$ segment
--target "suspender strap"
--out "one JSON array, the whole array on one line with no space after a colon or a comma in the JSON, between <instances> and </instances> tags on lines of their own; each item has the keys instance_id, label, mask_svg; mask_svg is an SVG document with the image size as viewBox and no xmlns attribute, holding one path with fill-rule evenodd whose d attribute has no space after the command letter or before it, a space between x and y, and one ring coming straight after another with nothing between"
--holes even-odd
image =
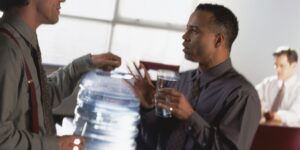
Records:
<instances>
[{"instance_id":1,"label":"suspender strap","mask_svg":"<svg viewBox=\"0 0 300 150\"><path fill-rule=\"evenodd\" d=\"M37 133L39 133L38 112L37 101L36 94L35 85L33 81L32 76L27 63L24 55L23 60L24 61L23 63L25 70L27 80L28 88L30 94L31 106L31 121L32 119L31 126L32 132L39 134ZM15 37L11 34L11 32L4 28L0 28L0 32L4 33L5 34L17 44L19 48L21 48L20 44L18 42Z\"/></svg>"},{"instance_id":2,"label":"suspender strap","mask_svg":"<svg viewBox=\"0 0 300 150\"><path fill-rule=\"evenodd\" d=\"M37 101L36 94L35 85L32 79L31 73L30 73L28 65L26 61L24 60L25 71L26 73L27 81L29 88L31 101L32 113L31 111L32 121L32 132L37 133L39 133L38 112Z\"/></svg>"}]
</instances>

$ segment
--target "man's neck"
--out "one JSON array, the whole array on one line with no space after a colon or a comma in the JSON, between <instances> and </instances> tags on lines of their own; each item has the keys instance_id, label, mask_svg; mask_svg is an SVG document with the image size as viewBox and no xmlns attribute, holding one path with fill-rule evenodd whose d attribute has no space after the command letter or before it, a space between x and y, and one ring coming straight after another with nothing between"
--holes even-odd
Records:
<instances>
[{"instance_id":1,"label":"man's neck","mask_svg":"<svg viewBox=\"0 0 300 150\"><path fill-rule=\"evenodd\" d=\"M40 21L39 21L37 16L35 15L38 14L34 11L37 11L33 8L30 8L29 6L27 7L17 8L10 10L9 11L4 13L4 17L8 17L12 15L16 15L20 17L33 31L36 31L39 26L40 25L41 25Z\"/></svg>"},{"instance_id":2,"label":"man's neck","mask_svg":"<svg viewBox=\"0 0 300 150\"><path fill-rule=\"evenodd\" d=\"M283 79L284 82L289 80L293 77L295 73L293 73L290 75L285 79Z\"/></svg>"},{"instance_id":3,"label":"man's neck","mask_svg":"<svg viewBox=\"0 0 300 150\"><path fill-rule=\"evenodd\" d=\"M219 56L213 56L203 63L200 63L199 61L199 69L205 72L207 70L208 70L213 67L224 62L228 59L229 59L229 53L228 51L223 49L224 50L220 50L224 52L217 54Z\"/></svg>"}]
</instances>

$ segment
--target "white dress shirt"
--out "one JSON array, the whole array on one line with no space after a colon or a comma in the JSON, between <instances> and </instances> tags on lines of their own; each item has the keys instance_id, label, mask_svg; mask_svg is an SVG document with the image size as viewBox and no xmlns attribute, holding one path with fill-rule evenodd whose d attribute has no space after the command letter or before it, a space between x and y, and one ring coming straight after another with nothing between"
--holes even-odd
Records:
<instances>
[{"instance_id":1,"label":"white dress shirt","mask_svg":"<svg viewBox=\"0 0 300 150\"><path fill-rule=\"evenodd\" d=\"M282 103L281 104L276 114L279 116L283 123L284 124L288 126L295 126L300 127L300 79L297 75L293 75L291 78L285 81L285 92ZM272 76L264 79L261 83L256 86L261 102L263 112L270 111L271 108L278 92L282 85L283 81L278 79L277 76Z\"/></svg>"}]
</instances>

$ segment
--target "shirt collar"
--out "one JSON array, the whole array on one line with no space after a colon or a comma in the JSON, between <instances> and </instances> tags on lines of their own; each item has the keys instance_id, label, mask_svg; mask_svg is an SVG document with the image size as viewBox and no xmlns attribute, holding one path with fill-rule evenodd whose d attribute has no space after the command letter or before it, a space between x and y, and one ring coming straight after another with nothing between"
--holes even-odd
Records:
<instances>
[{"instance_id":1,"label":"shirt collar","mask_svg":"<svg viewBox=\"0 0 300 150\"><path fill-rule=\"evenodd\" d=\"M287 87L297 82L296 79L297 81L297 75L295 74L293 75L288 79L285 81L284 82L285 86ZM279 85L280 86L281 86L283 81L281 80L280 79L278 83Z\"/></svg>"},{"instance_id":2,"label":"shirt collar","mask_svg":"<svg viewBox=\"0 0 300 150\"><path fill-rule=\"evenodd\" d=\"M228 59L224 61L224 62L213 67L208 70L204 71L202 71L199 69L198 69L193 73L192 78L193 80L197 80L195 79L200 78L200 87L202 87L216 79L221 76L226 72L231 69L232 69L232 65L231 60L229 57Z\"/></svg>"},{"instance_id":3,"label":"shirt collar","mask_svg":"<svg viewBox=\"0 0 300 150\"><path fill-rule=\"evenodd\" d=\"M19 16L15 15L10 15L9 17L5 18L3 18L3 21L6 22L16 30L21 36L22 37L36 49L38 48L38 41L36 32L29 27Z\"/></svg>"}]
</instances>

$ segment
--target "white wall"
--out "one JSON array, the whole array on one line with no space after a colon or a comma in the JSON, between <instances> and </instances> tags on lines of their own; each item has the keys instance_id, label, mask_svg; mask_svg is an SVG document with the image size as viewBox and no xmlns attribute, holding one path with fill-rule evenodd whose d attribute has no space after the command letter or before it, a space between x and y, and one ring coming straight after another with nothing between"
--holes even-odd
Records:
<instances>
[{"instance_id":1,"label":"white wall","mask_svg":"<svg viewBox=\"0 0 300 150\"><path fill-rule=\"evenodd\" d=\"M278 0L234 0L230 1L226 0L218 0L218 3L223 4L233 10L233 11L238 17L240 28L239 34L233 46L232 53L232 59L235 67L250 80L253 84L257 84L265 77L274 74L274 62L272 54L279 45L287 45L297 50L300 55L300 17L300 0L284 0L286 1Z\"/></svg>"}]
</instances>

